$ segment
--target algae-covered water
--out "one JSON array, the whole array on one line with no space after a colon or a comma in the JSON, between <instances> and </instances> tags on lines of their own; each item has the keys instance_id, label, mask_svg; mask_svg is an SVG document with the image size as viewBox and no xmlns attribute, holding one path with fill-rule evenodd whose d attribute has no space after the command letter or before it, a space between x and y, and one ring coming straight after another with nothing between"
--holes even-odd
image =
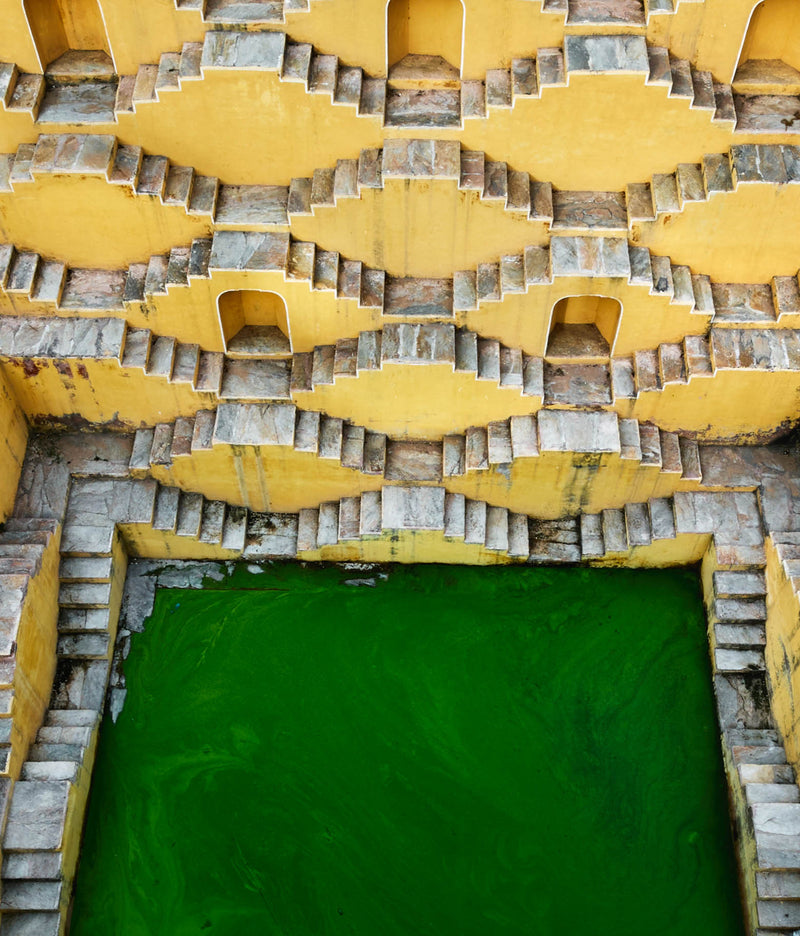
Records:
<instances>
[{"instance_id":1,"label":"algae-covered water","mask_svg":"<svg viewBox=\"0 0 800 936\"><path fill-rule=\"evenodd\" d=\"M72 936L418 936L740 936L742 930L712 694L705 627L696 575L689 571L650 572L504 568L396 567L371 587L344 584L356 574L335 567L274 566L258 577L240 569L227 581L200 591L160 590L144 635L136 635L126 669L129 698L117 723L103 726L73 913Z\"/></svg>"}]
</instances>

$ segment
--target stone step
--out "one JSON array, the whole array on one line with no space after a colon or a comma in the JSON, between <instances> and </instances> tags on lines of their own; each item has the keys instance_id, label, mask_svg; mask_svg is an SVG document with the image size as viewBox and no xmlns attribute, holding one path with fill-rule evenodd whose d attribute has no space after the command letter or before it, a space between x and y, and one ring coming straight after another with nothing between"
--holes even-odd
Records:
<instances>
[{"instance_id":1,"label":"stone step","mask_svg":"<svg viewBox=\"0 0 800 936\"><path fill-rule=\"evenodd\" d=\"M514 558L528 558L528 538L527 517L477 501L466 500L462 495L446 494L443 488L409 486L384 487L381 492L369 492L359 496L323 504L318 508L301 509L298 518L297 552L301 553L366 537L377 537L390 530L440 530L446 537L462 539L465 543L481 545L490 550L505 553Z\"/></svg>"}]
</instances>

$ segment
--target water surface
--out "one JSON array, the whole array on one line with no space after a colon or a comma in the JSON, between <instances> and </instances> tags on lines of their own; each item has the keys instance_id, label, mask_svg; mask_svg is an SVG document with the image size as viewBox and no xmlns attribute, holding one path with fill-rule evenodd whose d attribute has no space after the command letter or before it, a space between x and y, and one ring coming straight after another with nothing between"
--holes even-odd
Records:
<instances>
[{"instance_id":1,"label":"water surface","mask_svg":"<svg viewBox=\"0 0 800 936\"><path fill-rule=\"evenodd\" d=\"M507 568L395 567L373 587L343 584L357 574L336 568L277 565L257 577L240 568L229 581L198 591L160 589L144 635L135 635L126 668L129 697L117 723L103 726L74 908L72 936L418 936L740 936L742 931L712 695L704 619L696 573Z\"/></svg>"}]
</instances>

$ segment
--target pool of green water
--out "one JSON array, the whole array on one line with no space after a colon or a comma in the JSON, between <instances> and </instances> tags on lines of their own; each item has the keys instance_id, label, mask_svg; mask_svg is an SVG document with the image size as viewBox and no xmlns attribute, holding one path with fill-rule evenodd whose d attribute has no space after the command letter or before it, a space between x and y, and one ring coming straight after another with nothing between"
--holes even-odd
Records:
<instances>
[{"instance_id":1,"label":"pool of green water","mask_svg":"<svg viewBox=\"0 0 800 936\"><path fill-rule=\"evenodd\" d=\"M204 590L158 590L155 609L126 662L128 699L116 724L103 724L72 918L71 936L329 936L578 936L741 936L740 910L711 687L705 624L696 573L508 568L394 567L372 586L344 584L358 574L338 568L285 565L252 576L244 569Z\"/></svg>"}]
</instances>

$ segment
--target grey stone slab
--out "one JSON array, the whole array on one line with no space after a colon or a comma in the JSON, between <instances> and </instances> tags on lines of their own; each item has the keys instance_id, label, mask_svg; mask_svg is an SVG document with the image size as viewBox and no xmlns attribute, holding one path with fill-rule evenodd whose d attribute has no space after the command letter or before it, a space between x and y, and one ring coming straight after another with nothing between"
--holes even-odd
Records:
<instances>
[{"instance_id":1,"label":"grey stone slab","mask_svg":"<svg viewBox=\"0 0 800 936\"><path fill-rule=\"evenodd\" d=\"M61 920L60 914L56 912L5 912L3 916L2 926L4 936L59 936Z\"/></svg>"},{"instance_id":2,"label":"grey stone slab","mask_svg":"<svg viewBox=\"0 0 800 936\"><path fill-rule=\"evenodd\" d=\"M3 844L3 851L55 850L61 847L70 785L65 782L40 782L18 781L15 785L11 801Z\"/></svg>"},{"instance_id":3,"label":"grey stone slab","mask_svg":"<svg viewBox=\"0 0 800 936\"><path fill-rule=\"evenodd\" d=\"M396 530L444 530L444 504L445 492L443 488L410 486L406 487L392 487L383 487L382 494L382 528Z\"/></svg>"},{"instance_id":4,"label":"grey stone slab","mask_svg":"<svg viewBox=\"0 0 800 936\"><path fill-rule=\"evenodd\" d=\"M620 443L617 416L612 413L595 413L560 410L542 410L538 416L540 450L544 452L549 451L562 452L567 451L584 453L597 452L620 453Z\"/></svg>"},{"instance_id":5,"label":"grey stone slab","mask_svg":"<svg viewBox=\"0 0 800 936\"><path fill-rule=\"evenodd\" d=\"M62 873L61 852L33 851L28 852L11 852L3 857L2 870L2 877L4 881L30 879L44 881L59 880Z\"/></svg>"},{"instance_id":6,"label":"grey stone slab","mask_svg":"<svg viewBox=\"0 0 800 936\"><path fill-rule=\"evenodd\" d=\"M465 543L470 544L485 545L487 529L487 506L486 502L467 499L465 502Z\"/></svg>"},{"instance_id":7,"label":"grey stone slab","mask_svg":"<svg viewBox=\"0 0 800 936\"><path fill-rule=\"evenodd\" d=\"M213 443L223 443L231 445L248 445L257 446L274 445L291 446L294 442L297 408L291 404L231 404L221 403L218 407L213 439Z\"/></svg>"},{"instance_id":8,"label":"grey stone slab","mask_svg":"<svg viewBox=\"0 0 800 936\"><path fill-rule=\"evenodd\" d=\"M381 535L382 496L380 492L365 492L361 495L360 514L360 535L364 537Z\"/></svg>"},{"instance_id":9,"label":"grey stone slab","mask_svg":"<svg viewBox=\"0 0 800 936\"><path fill-rule=\"evenodd\" d=\"M448 537L456 537L463 538L465 534L466 510L466 502L463 494L458 494L447 492L445 500L444 534Z\"/></svg>"},{"instance_id":10,"label":"grey stone slab","mask_svg":"<svg viewBox=\"0 0 800 936\"><path fill-rule=\"evenodd\" d=\"M249 516L245 544L242 554L243 559L291 558L295 556L297 551L297 515L289 514L272 514L251 512Z\"/></svg>"}]
</instances>

